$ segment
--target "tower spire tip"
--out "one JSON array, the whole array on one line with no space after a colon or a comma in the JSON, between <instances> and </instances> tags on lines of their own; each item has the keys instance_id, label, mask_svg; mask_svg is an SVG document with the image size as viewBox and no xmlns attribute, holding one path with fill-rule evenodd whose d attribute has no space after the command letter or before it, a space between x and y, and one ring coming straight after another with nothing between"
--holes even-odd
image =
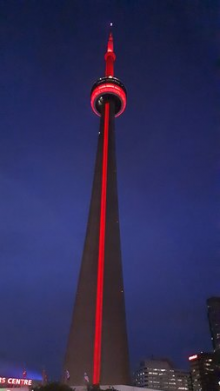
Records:
<instances>
[{"instance_id":1,"label":"tower spire tip","mask_svg":"<svg viewBox=\"0 0 220 391\"><path fill-rule=\"evenodd\" d=\"M107 50L105 55L106 67L106 73L105 71L106 76L114 76L114 62L116 57L114 51L113 37L112 30L113 23L111 21L110 23L108 41L107 46Z\"/></svg>"}]
</instances>

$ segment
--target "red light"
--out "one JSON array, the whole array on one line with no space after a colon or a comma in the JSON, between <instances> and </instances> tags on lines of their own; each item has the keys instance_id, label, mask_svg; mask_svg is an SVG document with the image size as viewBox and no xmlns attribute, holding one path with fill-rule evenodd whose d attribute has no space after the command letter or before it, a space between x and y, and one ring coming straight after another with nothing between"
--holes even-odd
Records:
<instances>
[{"instance_id":1,"label":"red light","mask_svg":"<svg viewBox=\"0 0 220 391\"><path fill-rule=\"evenodd\" d=\"M107 182L108 156L108 149L109 127L109 113L110 107L108 102L105 104L104 121L103 153L102 172L101 199L100 218L99 245L98 266L97 285L96 308L95 329L94 352L93 382L93 384L99 384L100 382L101 351L102 325L103 298L104 274L104 267L105 245L105 238L106 216L106 204Z\"/></svg>"},{"instance_id":2,"label":"red light","mask_svg":"<svg viewBox=\"0 0 220 391\"><path fill-rule=\"evenodd\" d=\"M191 361L194 360L198 358L198 355L193 355L188 358L190 362Z\"/></svg>"},{"instance_id":3,"label":"red light","mask_svg":"<svg viewBox=\"0 0 220 391\"><path fill-rule=\"evenodd\" d=\"M105 75L108 76L114 76L114 62L116 58L114 51L113 44L113 36L111 32L110 32L108 41L107 50L106 54L105 55L106 66Z\"/></svg>"},{"instance_id":4,"label":"red light","mask_svg":"<svg viewBox=\"0 0 220 391\"><path fill-rule=\"evenodd\" d=\"M116 96L120 99L121 103L121 107L120 111L114 116L116 117L120 116L124 111L126 107L126 95L124 91L121 87L114 84L108 83L106 83L96 87L92 93L91 98L91 106L96 115L101 116L101 115L96 109L96 101L102 96L106 94L111 94Z\"/></svg>"}]
</instances>

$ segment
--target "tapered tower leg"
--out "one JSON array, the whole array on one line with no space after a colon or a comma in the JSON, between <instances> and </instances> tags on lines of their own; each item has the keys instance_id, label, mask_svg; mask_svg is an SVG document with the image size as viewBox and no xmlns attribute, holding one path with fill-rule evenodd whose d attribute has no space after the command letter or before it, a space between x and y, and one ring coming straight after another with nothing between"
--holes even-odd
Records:
<instances>
[{"instance_id":1,"label":"tapered tower leg","mask_svg":"<svg viewBox=\"0 0 220 391\"><path fill-rule=\"evenodd\" d=\"M108 163L107 190L106 227L105 254L104 285L103 310L102 343L101 378L101 384L129 384L130 380L129 372L128 345L126 326L126 320L123 279L120 237L119 215L118 204L117 175L115 145L115 138L114 113L115 111L114 102L110 102L110 109L109 132L109 140L108 144L109 148Z\"/></svg>"},{"instance_id":2,"label":"tapered tower leg","mask_svg":"<svg viewBox=\"0 0 220 391\"><path fill-rule=\"evenodd\" d=\"M97 271L99 251L100 217L101 183L102 173L103 145L104 114L100 120L100 127L93 183L91 199L85 240L77 289L70 331L65 359L64 369L68 369L70 373L70 380L72 385L82 385L84 372L88 374L92 382L93 378L93 365L94 349L95 329L96 307L97 285Z\"/></svg>"},{"instance_id":3,"label":"tapered tower leg","mask_svg":"<svg viewBox=\"0 0 220 391\"><path fill-rule=\"evenodd\" d=\"M97 269L97 283L96 306L95 331L94 348L94 355L93 378L93 384L100 384L101 355L102 337L103 309L103 302L104 280L105 258L105 249L106 227L106 214L107 192L108 163L108 155L109 133L109 117L110 105L107 101L104 106L104 117L103 140L103 150L101 188L100 213L99 245L98 264Z\"/></svg>"}]
</instances>

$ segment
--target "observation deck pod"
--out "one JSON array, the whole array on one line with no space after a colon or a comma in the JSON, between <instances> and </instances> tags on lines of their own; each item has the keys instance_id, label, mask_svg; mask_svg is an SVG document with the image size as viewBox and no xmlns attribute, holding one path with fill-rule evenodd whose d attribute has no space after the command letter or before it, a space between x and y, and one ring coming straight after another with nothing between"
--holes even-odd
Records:
<instances>
[{"instance_id":1,"label":"observation deck pod","mask_svg":"<svg viewBox=\"0 0 220 391\"><path fill-rule=\"evenodd\" d=\"M113 99L115 103L115 117L119 117L124 111L126 107L127 95L126 89L123 84L118 78L111 76L106 76L99 79L93 86L91 92L91 106L93 110L96 115L101 116L101 113L103 105L106 100Z\"/></svg>"}]
</instances>

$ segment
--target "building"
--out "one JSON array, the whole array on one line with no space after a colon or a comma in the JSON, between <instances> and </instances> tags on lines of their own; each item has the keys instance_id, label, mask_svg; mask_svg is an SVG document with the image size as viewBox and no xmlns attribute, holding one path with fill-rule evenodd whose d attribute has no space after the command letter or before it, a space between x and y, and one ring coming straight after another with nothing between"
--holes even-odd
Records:
<instances>
[{"instance_id":1,"label":"building","mask_svg":"<svg viewBox=\"0 0 220 391\"><path fill-rule=\"evenodd\" d=\"M215 353L199 353L189 357L189 360L191 368L191 372L193 391L220 391L220 375L219 366L217 362Z\"/></svg>"},{"instance_id":2,"label":"building","mask_svg":"<svg viewBox=\"0 0 220 391\"><path fill-rule=\"evenodd\" d=\"M214 351L220 353L220 297L212 297L207 300L208 316L209 323L211 335L212 343Z\"/></svg>"},{"instance_id":3,"label":"building","mask_svg":"<svg viewBox=\"0 0 220 391\"><path fill-rule=\"evenodd\" d=\"M149 359L140 362L139 367L134 373L133 382L136 387L146 387L154 389L167 390L171 391L184 390L188 391L192 390L191 378L189 373L174 368L172 363L167 359Z\"/></svg>"},{"instance_id":4,"label":"building","mask_svg":"<svg viewBox=\"0 0 220 391\"><path fill-rule=\"evenodd\" d=\"M64 369L70 376L70 383L75 386L82 385L85 381L84 372L92 384L110 385L119 384L129 384L129 364L124 293L122 270L118 205L115 145L115 130L114 126L115 118L119 116L124 112L126 105L126 89L120 80L114 76L114 63L116 58L113 46L113 35L110 31L105 58L105 76L100 78L92 87L91 96L91 105L93 110L100 118L100 122L96 160L88 221L77 291L65 358Z\"/></svg>"}]
</instances>

